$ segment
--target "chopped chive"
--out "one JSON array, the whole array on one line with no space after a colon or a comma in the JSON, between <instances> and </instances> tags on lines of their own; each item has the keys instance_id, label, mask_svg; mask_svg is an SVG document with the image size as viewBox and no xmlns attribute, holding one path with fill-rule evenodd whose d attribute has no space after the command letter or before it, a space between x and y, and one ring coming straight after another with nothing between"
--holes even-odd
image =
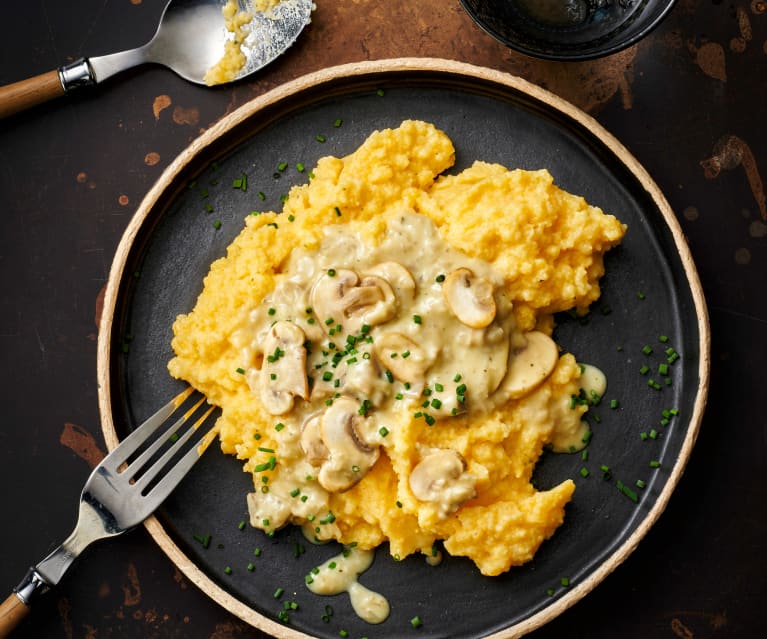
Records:
<instances>
[{"instance_id":1,"label":"chopped chive","mask_svg":"<svg viewBox=\"0 0 767 639\"><path fill-rule=\"evenodd\" d=\"M342 122L343 122L341 118L337 118L334 122L333 125L335 128L339 128L342 124Z\"/></svg>"},{"instance_id":2,"label":"chopped chive","mask_svg":"<svg viewBox=\"0 0 767 639\"><path fill-rule=\"evenodd\" d=\"M618 400L614 399L613 398L610 402L610 408L613 409L617 409L618 407Z\"/></svg>"},{"instance_id":3,"label":"chopped chive","mask_svg":"<svg viewBox=\"0 0 767 639\"><path fill-rule=\"evenodd\" d=\"M638 479L635 483L638 488L643 489L646 487L646 483L644 480Z\"/></svg>"},{"instance_id":4,"label":"chopped chive","mask_svg":"<svg viewBox=\"0 0 767 639\"><path fill-rule=\"evenodd\" d=\"M645 345L642 349L643 354L648 355L652 354L653 350L651 346L647 345Z\"/></svg>"},{"instance_id":5,"label":"chopped chive","mask_svg":"<svg viewBox=\"0 0 767 639\"><path fill-rule=\"evenodd\" d=\"M420 315L416 314L412 317L414 323L418 325L422 324L422 319Z\"/></svg>"},{"instance_id":6,"label":"chopped chive","mask_svg":"<svg viewBox=\"0 0 767 639\"><path fill-rule=\"evenodd\" d=\"M211 540L211 535L209 534L205 535L193 534L193 538L199 543L206 549L209 548Z\"/></svg>"},{"instance_id":7,"label":"chopped chive","mask_svg":"<svg viewBox=\"0 0 767 639\"><path fill-rule=\"evenodd\" d=\"M410 621L410 625L414 628L419 628L423 625L422 622L421 618L418 616L414 616Z\"/></svg>"},{"instance_id":8,"label":"chopped chive","mask_svg":"<svg viewBox=\"0 0 767 639\"><path fill-rule=\"evenodd\" d=\"M624 484L620 480L615 484L620 492L621 492L630 499L635 502L638 502L638 494L633 490Z\"/></svg>"},{"instance_id":9,"label":"chopped chive","mask_svg":"<svg viewBox=\"0 0 767 639\"><path fill-rule=\"evenodd\" d=\"M238 527L239 530L244 530L246 526L246 522L243 520L239 522Z\"/></svg>"},{"instance_id":10,"label":"chopped chive","mask_svg":"<svg viewBox=\"0 0 767 639\"><path fill-rule=\"evenodd\" d=\"M639 371L641 375L645 375L649 372L650 368L648 366L644 365L639 369Z\"/></svg>"},{"instance_id":11,"label":"chopped chive","mask_svg":"<svg viewBox=\"0 0 767 639\"><path fill-rule=\"evenodd\" d=\"M315 136L315 140L322 143L326 142L327 140L326 136L322 135L323 134L319 134Z\"/></svg>"},{"instance_id":12,"label":"chopped chive","mask_svg":"<svg viewBox=\"0 0 767 639\"><path fill-rule=\"evenodd\" d=\"M580 470L580 475L584 478L588 477L590 473L589 474L589 470L585 467L582 467Z\"/></svg>"},{"instance_id":13,"label":"chopped chive","mask_svg":"<svg viewBox=\"0 0 767 639\"><path fill-rule=\"evenodd\" d=\"M273 596L275 599L279 599L284 593L284 589L280 587L281 588L278 588L274 591Z\"/></svg>"},{"instance_id":14,"label":"chopped chive","mask_svg":"<svg viewBox=\"0 0 767 639\"><path fill-rule=\"evenodd\" d=\"M215 220L212 224L214 228L218 230L219 229L221 228L222 224L221 220Z\"/></svg>"},{"instance_id":15,"label":"chopped chive","mask_svg":"<svg viewBox=\"0 0 767 639\"><path fill-rule=\"evenodd\" d=\"M378 431L381 437L386 437L389 433L390 431L384 426L382 426Z\"/></svg>"},{"instance_id":16,"label":"chopped chive","mask_svg":"<svg viewBox=\"0 0 767 639\"><path fill-rule=\"evenodd\" d=\"M649 466L652 468L660 468L661 464L660 461L655 460L651 460L653 461L650 461Z\"/></svg>"},{"instance_id":17,"label":"chopped chive","mask_svg":"<svg viewBox=\"0 0 767 639\"><path fill-rule=\"evenodd\" d=\"M224 569L225 574L230 575L232 574L232 569L230 566L226 566Z\"/></svg>"}]
</instances>

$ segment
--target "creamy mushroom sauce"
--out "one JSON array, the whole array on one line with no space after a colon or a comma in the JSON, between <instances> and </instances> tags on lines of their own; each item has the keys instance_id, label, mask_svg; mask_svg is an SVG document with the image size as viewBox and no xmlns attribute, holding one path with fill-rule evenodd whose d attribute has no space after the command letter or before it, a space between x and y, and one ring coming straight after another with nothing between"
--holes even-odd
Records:
<instances>
[{"instance_id":1,"label":"creamy mushroom sauce","mask_svg":"<svg viewBox=\"0 0 767 639\"><path fill-rule=\"evenodd\" d=\"M307 577L306 581L308 589L318 595L335 595L346 591L349 595L352 606L356 614L365 621L372 624L382 623L389 616L390 606L386 598L382 595L371 590L359 583L358 578L372 563L375 553L371 550L347 549L313 569Z\"/></svg>"},{"instance_id":2,"label":"creamy mushroom sauce","mask_svg":"<svg viewBox=\"0 0 767 639\"><path fill-rule=\"evenodd\" d=\"M517 329L510 301L503 295L502 280L489 264L456 251L443 241L430 218L406 212L388 220L386 236L376 247L367 244L359 226L331 226L317 251L294 249L271 294L247 314L232 341L240 351L248 385L280 423L280 472L266 490L248 495L251 524L268 532L289 523L300 524L309 538L321 542L335 536L333 516L318 521L317 513L328 512L328 493L346 490L362 478L374 465L384 440L381 429L397 423L396 413L424 408L416 414L427 420L447 419L462 412L482 413L531 391L546 379L560 357L552 338L535 331L526 334ZM473 496L475 478L465 471L461 455L449 449L422 450L422 461L412 470L410 487L417 499L435 504L444 518ZM559 452L582 448L586 426L564 397L555 417L553 448ZM492 298L483 300L467 326L466 309L472 299L460 290L457 302L445 286L456 271L465 271L462 287L475 287L480 298L489 290ZM591 372L582 379L592 387L599 376Z\"/></svg>"}]
</instances>

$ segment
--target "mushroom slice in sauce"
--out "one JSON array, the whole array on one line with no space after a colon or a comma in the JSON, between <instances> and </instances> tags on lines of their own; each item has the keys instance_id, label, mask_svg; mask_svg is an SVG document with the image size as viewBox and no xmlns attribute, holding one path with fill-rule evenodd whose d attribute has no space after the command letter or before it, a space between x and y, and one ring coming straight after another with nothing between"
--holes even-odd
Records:
<instances>
[{"instance_id":1,"label":"mushroom slice in sauce","mask_svg":"<svg viewBox=\"0 0 767 639\"><path fill-rule=\"evenodd\" d=\"M450 309L463 324L473 328L484 328L492 322L496 314L496 305L493 294L493 286L487 279L477 276L470 270L466 268L459 268L448 274L443 285L443 293Z\"/></svg>"},{"instance_id":2,"label":"mushroom slice in sauce","mask_svg":"<svg viewBox=\"0 0 767 639\"><path fill-rule=\"evenodd\" d=\"M340 326L348 333L358 333L363 325L376 325L393 317L396 311L396 298L390 285L383 278L372 275L361 278L353 271L346 269L330 269L316 281L312 288L311 299L313 309L328 331L333 330Z\"/></svg>"},{"instance_id":3,"label":"mushroom slice in sauce","mask_svg":"<svg viewBox=\"0 0 767 639\"><path fill-rule=\"evenodd\" d=\"M442 518L455 511L465 501L474 497L476 493L475 487L476 478L467 472L464 458L456 451L452 449L442 449L426 455L413 469L409 478L410 487L415 497L420 501L433 503L438 506L439 512Z\"/></svg>"},{"instance_id":4,"label":"mushroom slice in sauce","mask_svg":"<svg viewBox=\"0 0 767 639\"><path fill-rule=\"evenodd\" d=\"M532 391L546 379L554 369L559 359L559 351L555 342L548 336L538 331L532 331L524 334L526 341L525 346L510 353L509 363L507 373L498 391L504 399L516 399Z\"/></svg>"},{"instance_id":5,"label":"mushroom slice in sauce","mask_svg":"<svg viewBox=\"0 0 767 639\"><path fill-rule=\"evenodd\" d=\"M407 301L412 301L414 298L416 285L413 277L409 270L398 262L389 261L377 264L365 271L365 275L371 275L378 276L386 280L394 291L398 298Z\"/></svg>"},{"instance_id":6,"label":"mushroom slice in sauce","mask_svg":"<svg viewBox=\"0 0 767 639\"><path fill-rule=\"evenodd\" d=\"M259 389L261 399L267 411L274 415L283 415L293 408L295 397L308 398L308 383L306 371L306 360L305 335L302 329L291 322L282 320L275 323L266 334L263 344L264 359L260 374Z\"/></svg>"},{"instance_id":7,"label":"mushroom slice in sauce","mask_svg":"<svg viewBox=\"0 0 767 639\"><path fill-rule=\"evenodd\" d=\"M322 417L322 413L315 413L307 418L302 425L299 442L307 462L314 466L318 467L327 459L329 452L322 440L321 427Z\"/></svg>"},{"instance_id":8,"label":"mushroom slice in sauce","mask_svg":"<svg viewBox=\"0 0 767 639\"><path fill-rule=\"evenodd\" d=\"M377 460L379 455L379 446L368 444L364 437L363 427L367 418L360 415L358 402L342 396L332 402L322 417L320 428L322 441L328 451L328 458L323 462L318 477L319 483L329 492L341 492L350 488L364 476Z\"/></svg>"},{"instance_id":9,"label":"mushroom slice in sauce","mask_svg":"<svg viewBox=\"0 0 767 639\"><path fill-rule=\"evenodd\" d=\"M427 356L424 350L404 334L394 332L385 334L377 338L374 344L374 352L382 368L390 371L394 377L404 382L408 382L412 384L423 384L426 371L432 363Z\"/></svg>"}]
</instances>

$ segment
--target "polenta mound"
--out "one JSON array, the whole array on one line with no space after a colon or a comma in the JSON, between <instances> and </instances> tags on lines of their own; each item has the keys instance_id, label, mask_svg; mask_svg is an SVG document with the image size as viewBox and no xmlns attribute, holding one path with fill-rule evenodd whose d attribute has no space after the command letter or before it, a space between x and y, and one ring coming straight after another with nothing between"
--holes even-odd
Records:
<instances>
[{"instance_id":1,"label":"polenta mound","mask_svg":"<svg viewBox=\"0 0 767 639\"><path fill-rule=\"evenodd\" d=\"M302 526L308 537L371 548L386 542L396 559L418 552L430 555L435 542L442 539L447 553L470 557L484 575L497 575L529 560L561 524L576 485L570 480L540 492L529 481L544 447L568 451L583 447L586 404L570 402L584 387L583 367L551 341L554 313L570 309L584 311L598 296L604 253L620 241L626 229L615 217L556 187L547 170L525 171L479 162L457 175L444 175L456 157L451 139L429 123L405 120L400 127L375 132L354 152L345 158L322 157L308 184L292 187L282 211L251 215L223 258L213 262L194 310L175 320L171 374L190 383L223 409L217 428L223 452L237 456L254 479L254 491L248 497L251 524L268 532L290 524Z\"/></svg>"}]
</instances>

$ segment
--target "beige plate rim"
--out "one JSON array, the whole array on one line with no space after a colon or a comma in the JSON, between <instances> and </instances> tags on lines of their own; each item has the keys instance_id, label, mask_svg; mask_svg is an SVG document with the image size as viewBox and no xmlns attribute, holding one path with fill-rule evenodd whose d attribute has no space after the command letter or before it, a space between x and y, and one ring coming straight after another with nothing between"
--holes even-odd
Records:
<instances>
[{"instance_id":1,"label":"beige plate rim","mask_svg":"<svg viewBox=\"0 0 767 639\"><path fill-rule=\"evenodd\" d=\"M637 529L589 577L545 608L526 619L492 635L488 639L513 639L528 633L555 618L590 592L627 558L661 515L682 475L698 435L708 392L710 368L710 332L707 309L700 281L688 246L678 221L662 192L644 168L622 144L593 118L560 97L523 79L500 71L459 62L433 58L399 58L339 65L299 77L252 100L222 119L189 145L166 169L144 198L127 227L116 251L105 293L97 350L97 376L102 429L109 451L120 443L112 419L110 364L110 341L118 293L130 250L139 230L163 192L171 186L186 165L228 131L266 107L310 88L335 80L379 73L431 71L488 81L528 95L580 124L599 138L640 182L659 209L673 236L691 291L697 314L700 339L699 387L687 433L667 482L653 506ZM311 636L275 622L257 612L218 586L178 547L155 516L145 521L145 527L159 546L186 577L216 602L244 621L280 639L306 638Z\"/></svg>"}]
</instances>

